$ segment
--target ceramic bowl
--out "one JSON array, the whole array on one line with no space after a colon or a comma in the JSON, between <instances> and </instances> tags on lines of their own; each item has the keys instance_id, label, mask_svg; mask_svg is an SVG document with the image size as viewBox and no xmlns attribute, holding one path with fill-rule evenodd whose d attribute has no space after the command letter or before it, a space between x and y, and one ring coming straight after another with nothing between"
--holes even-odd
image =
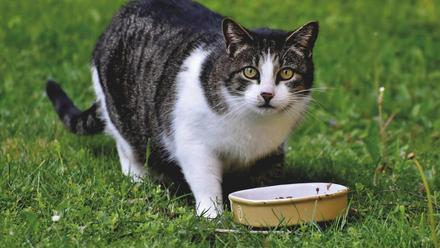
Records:
<instances>
[{"instance_id":1,"label":"ceramic bowl","mask_svg":"<svg viewBox=\"0 0 440 248\"><path fill-rule=\"evenodd\" d=\"M346 212L347 206L347 202L348 188L341 185L329 183L303 183L299 184L291 184L257 188L250 189L234 192L229 195L234 221L246 225L256 227L265 227L288 226L314 221L319 222L333 220Z\"/></svg>"}]
</instances>

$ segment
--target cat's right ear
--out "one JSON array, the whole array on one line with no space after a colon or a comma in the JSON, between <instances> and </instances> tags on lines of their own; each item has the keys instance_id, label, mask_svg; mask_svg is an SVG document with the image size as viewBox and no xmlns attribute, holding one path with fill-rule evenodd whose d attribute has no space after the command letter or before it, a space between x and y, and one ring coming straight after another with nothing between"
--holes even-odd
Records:
<instances>
[{"instance_id":1,"label":"cat's right ear","mask_svg":"<svg viewBox=\"0 0 440 248\"><path fill-rule=\"evenodd\" d=\"M286 39L286 45L295 47L306 53L309 56L311 56L313 47L318 35L319 29L319 25L317 21L313 21L306 24L301 27L290 33Z\"/></svg>"},{"instance_id":2,"label":"cat's right ear","mask_svg":"<svg viewBox=\"0 0 440 248\"><path fill-rule=\"evenodd\" d=\"M226 45L226 51L230 56L234 56L238 51L247 46L253 41L253 38L247 29L246 29L231 19L229 18L224 18L222 22L222 29Z\"/></svg>"}]
</instances>

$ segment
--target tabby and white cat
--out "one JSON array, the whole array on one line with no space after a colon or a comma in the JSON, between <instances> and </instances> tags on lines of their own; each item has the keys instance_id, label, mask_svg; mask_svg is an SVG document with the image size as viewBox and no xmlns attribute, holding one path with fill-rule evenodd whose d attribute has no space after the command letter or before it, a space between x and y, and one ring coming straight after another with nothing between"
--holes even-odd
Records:
<instances>
[{"instance_id":1,"label":"tabby and white cat","mask_svg":"<svg viewBox=\"0 0 440 248\"><path fill-rule=\"evenodd\" d=\"M312 49L318 33L318 22L311 22L291 32L268 29L248 30L228 18L223 17L190 0L143 0L131 2L121 9L101 36L93 52L92 69L93 83L97 98L95 103L86 111L80 111L55 82L49 80L46 91L59 116L69 130L78 134L95 134L105 131L115 139L123 173L138 181L144 178L147 142L151 144L151 154L149 162L160 166L178 165L195 197L197 214L212 218L222 213L222 174L228 171L249 168L260 160L276 153L303 115L309 103L313 76Z\"/></svg>"}]
</instances>

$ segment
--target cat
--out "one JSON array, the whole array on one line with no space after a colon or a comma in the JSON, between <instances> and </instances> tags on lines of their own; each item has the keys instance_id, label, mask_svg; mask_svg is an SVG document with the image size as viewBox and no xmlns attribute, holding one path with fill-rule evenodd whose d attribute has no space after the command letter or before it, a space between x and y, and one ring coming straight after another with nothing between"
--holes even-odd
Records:
<instances>
[{"instance_id":1,"label":"cat","mask_svg":"<svg viewBox=\"0 0 440 248\"><path fill-rule=\"evenodd\" d=\"M149 163L162 167L174 165L183 175L195 198L197 215L214 218L223 212L222 193L222 177L225 172L250 168L260 161L278 153L291 132L302 118L309 104L314 71L312 52L318 33L318 22L311 22L291 32L263 28L251 30L247 29L231 19L220 15L191 0L143 0L127 3L114 17L107 29L100 37L93 52L91 71L97 101L87 110L80 111L56 82L48 80L46 91L64 125L73 133L87 135L106 132L115 139L123 174L130 176L135 182L144 180L147 144L151 145Z\"/></svg>"}]
</instances>

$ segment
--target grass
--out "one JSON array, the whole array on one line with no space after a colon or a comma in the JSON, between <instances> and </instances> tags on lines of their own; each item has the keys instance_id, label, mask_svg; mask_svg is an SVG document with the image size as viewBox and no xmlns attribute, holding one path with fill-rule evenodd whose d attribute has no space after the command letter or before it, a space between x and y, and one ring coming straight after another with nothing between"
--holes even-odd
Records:
<instances>
[{"instance_id":1,"label":"grass","mask_svg":"<svg viewBox=\"0 0 440 248\"><path fill-rule=\"evenodd\" d=\"M316 69L315 86L327 90L314 93L315 103L306 119L290 139L286 163L288 171L294 173L293 182L330 181L350 186L350 210L347 216L327 225L309 224L291 228L292 233L250 234L246 228L233 224L229 213L217 221L210 222L194 216L193 207L163 188L148 181L142 184L133 184L121 174L116 151L112 140L104 136L88 138L71 135L63 128L43 92L45 80L49 77L58 79L81 108L87 108L94 99L88 66L93 45L113 14L124 1L39 0L34 2L26 1L0 1L0 246L146 246L150 247L212 245L229 247L290 246L313 247L429 247L433 246L426 197L418 172L406 156L410 152L415 152L432 191L434 218L439 223L440 179L440 68L440 7L437 1L290 1L278 2L270 1L200 0L207 6L239 21L247 27L267 26L286 29L292 29L312 19L320 20L321 30L314 54ZM377 106L378 89L385 86L381 119L396 115L386 130L385 145L381 139ZM234 228L242 233L222 234L214 232L215 228ZM52 215L61 215L58 222L52 222ZM385 169L377 170L382 163L387 163ZM438 225L435 236L440 233Z\"/></svg>"}]
</instances>

